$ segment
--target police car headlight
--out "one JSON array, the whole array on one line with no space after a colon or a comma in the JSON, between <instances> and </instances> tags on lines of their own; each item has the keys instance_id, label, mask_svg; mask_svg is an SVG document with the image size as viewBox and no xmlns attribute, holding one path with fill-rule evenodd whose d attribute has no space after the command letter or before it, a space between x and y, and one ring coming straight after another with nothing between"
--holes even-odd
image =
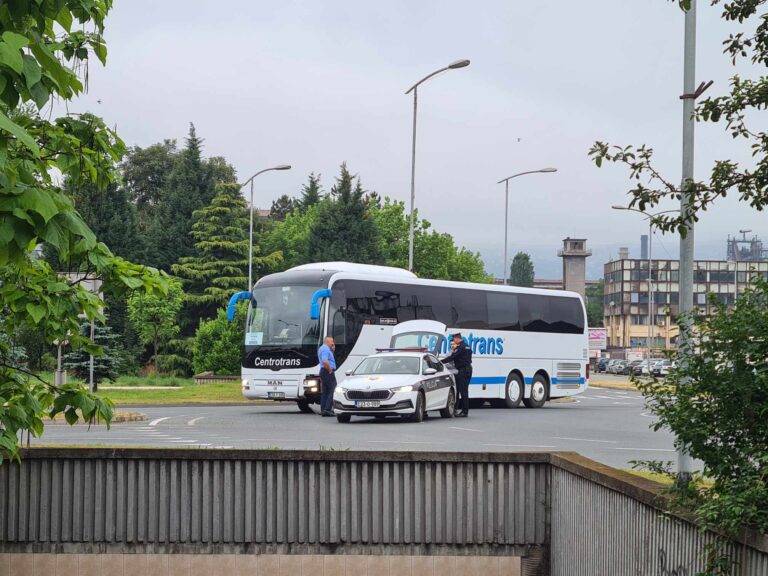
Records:
<instances>
[{"instance_id":1,"label":"police car headlight","mask_svg":"<svg viewBox=\"0 0 768 576\"><path fill-rule=\"evenodd\" d=\"M347 390L347 389L341 386L337 385L335 388L335 392L342 394L346 392Z\"/></svg>"},{"instance_id":2,"label":"police car headlight","mask_svg":"<svg viewBox=\"0 0 768 576\"><path fill-rule=\"evenodd\" d=\"M394 392L409 392L413 391L413 386L411 385L406 385L408 386L403 386L396 388L393 389Z\"/></svg>"}]
</instances>

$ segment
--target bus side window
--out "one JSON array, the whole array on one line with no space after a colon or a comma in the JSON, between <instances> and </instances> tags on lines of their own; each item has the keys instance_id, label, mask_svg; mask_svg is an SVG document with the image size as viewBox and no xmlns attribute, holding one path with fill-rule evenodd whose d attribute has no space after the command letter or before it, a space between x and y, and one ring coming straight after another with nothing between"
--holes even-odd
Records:
<instances>
[{"instance_id":1,"label":"bus side window","mask_svg":"<svg viewBox=\"0 0 768 576\"><path fill-rule=\"evenodd\" d=\"M509 331L520 331L520 321L518 309L518 295L509 293L497 292L487 292L488 319L489 329Z\"/></svg>"},{"instance_id":2,"label":"bus side window","mask_svg":"<svg viewBox=\"0 0 768 576\"><path fill-rule=\"evenodd\" d=\"M452 296L452 304L458 316L454 326L462 328L488 329L488 312L485 293L479 291L458 289L453 291Z\"/></svg>"}]
</instances>

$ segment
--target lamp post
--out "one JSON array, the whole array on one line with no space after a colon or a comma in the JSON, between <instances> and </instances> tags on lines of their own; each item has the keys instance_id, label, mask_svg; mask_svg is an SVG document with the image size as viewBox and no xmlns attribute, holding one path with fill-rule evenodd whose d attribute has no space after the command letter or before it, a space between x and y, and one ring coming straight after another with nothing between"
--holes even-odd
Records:
<instances>
[{"instance_id":1,"label":"lamp post","mask_svg":"<svg viewBox=\"0 0 768 576\"><path fill-rule=\"evenodd\" d=\"M538 173L550 173L557 172L557 168L548 167L542 169L518 173L497 182L498 184L505 183L505 222L504 227L505 231L504 238L504 285L508 284L509 271L508 266L508 195L509 180L524 175Z\"/></svg>"},{"instance_id":2,"label":"lamp post","mask_svg":"<svg viewBox=\"0 0 768 576\"><path fill-rule=\"evenodd\" d=\"M678 210L666 210L651 214L641 210L618 205L614 205L611 209L618 210L622 210L640 213L647 219L649 223L648 265L648 338L647 345L648 349L647 356L647 364L648 374L651 375L651 351L653 307L652 299L653 299L651 270L652 262L652 246L653 224L653 218L666 213L678 212Z\"/></svg>"},{"instance_id":3,"label":"lamp post","mask_svg":"<svg viewBox=\"0 0 768 576\"><path fill-rule=\"evenodd\" d=\"M409 262L408 267L409 271L413 271L414 235L414 215L415 193L415 173L416 151L416 130L417 108L417 89L419 85L431 78L447 70L457 69L465 67L470 64L470 60L465 59L456 61L431 73L420 80L407 90L405 94L413 93L413 116L412 139L412 156L411 179L410 216L409 245Z\"/></svg>"},{"instance_id":4,"label":"lamp post","mask_svg":"<svg viewBox=\"0 0 768 576\"><path fill-rule=\"evenodd\" d=\"M249 218L249 242L248 265L248 289L249 293L253 289L252 282L252 270L253 248L253 209L254 193L253 180L259 175L265 172L276 170L287 170L291 169L291 165L278 165L273 167L261 170L252 175L248 180L239 185L241 188L250 183L250 195Z\"/></svg>"}]
</instances>

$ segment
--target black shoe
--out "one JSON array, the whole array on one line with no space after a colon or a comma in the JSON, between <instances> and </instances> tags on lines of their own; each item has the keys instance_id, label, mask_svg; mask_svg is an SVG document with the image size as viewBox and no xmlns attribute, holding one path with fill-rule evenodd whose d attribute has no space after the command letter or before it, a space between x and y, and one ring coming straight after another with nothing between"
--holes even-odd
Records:
<instances>
[{"instance_id":1,"label":"black shoe","mask_svg":"<svg viewBox=\"0 0 768 576\"><path fill-rule=\"evenodd\" d=\"M462 411L456 414L455 413L455 417L467 417L468 415L468 413Z\"/></svg>"},{"instance_id":2,"label":"black shoe","mask_svg":"<svg viewBox=\"0 0 768 576\"><path fill-rule=\"evenodd\" d=\"M335 417L335 415L333 412L329 411L324 411L320 414L324 417Z\"/></svg>"}]
</instances>

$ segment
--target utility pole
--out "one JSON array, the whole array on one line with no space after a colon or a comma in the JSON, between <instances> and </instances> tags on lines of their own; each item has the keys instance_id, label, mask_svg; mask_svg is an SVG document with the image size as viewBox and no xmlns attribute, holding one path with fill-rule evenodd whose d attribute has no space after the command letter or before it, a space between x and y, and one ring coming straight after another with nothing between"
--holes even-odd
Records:
<instances>
[{"instance_id":1,"label":"utility pole","mask_svg":"<svg viewBox=\"0 0 768 576\"><path fill-rule=\"evenodd\" d=\"M689 196L694 176L694 132L695 124L694 115L695 98L704 90L697 90L695 84L696 30L696 8L697 0L690 0L690 6L685 15L684 54L684 93L681 97L683 101L683 134L681 200L680 213L686 224L686 234L680 234L679 311L683 318L680 328L679 347L679 361L684 364L691 354L691 346L686 334L691 324L690 315L693 309L694 225L694 220L688 216L693 198ZM677 445L677 469L679 484L687 483L693 470L693 463L684 446Z\"/></svg>"}]
</instances>

